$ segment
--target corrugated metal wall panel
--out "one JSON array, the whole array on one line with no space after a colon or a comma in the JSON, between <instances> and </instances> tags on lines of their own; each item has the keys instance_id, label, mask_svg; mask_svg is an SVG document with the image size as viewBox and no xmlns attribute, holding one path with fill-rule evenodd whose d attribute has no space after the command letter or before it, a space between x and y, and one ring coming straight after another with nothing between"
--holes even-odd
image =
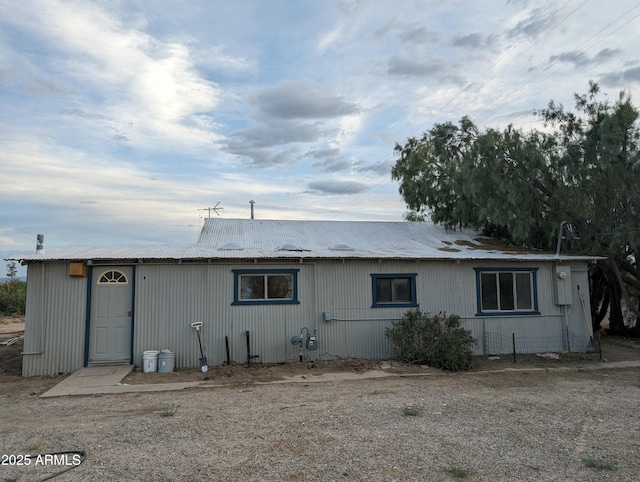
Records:
<instances>
[{"instance_id":1,"label":"corrugated metal wall panel","mask_svg":"<svg viewBox=\"0 0 640 482\"><path fill-rule=\"evenodd\" d=\"M298 349L290 343L291 336L299 335L304 326L312 332L315 328L314 313L314 270L315 264L290 263L276 264L264 264L228 265L223 282L227 288L220 310L226 322L224 325L227 331L221 335L218 344L223 343L224 335L229 336L232 360L241 363L247 363L247 354L246 331L250 332L250 342L251 354L256 356L252 362L275 363L298 359ZM233 299L233 269L298 269L298 296L299 304L284 304L245 306L230 306Z\"/></svg>"},{"instance_id":2,"label":"corrugated metal wall panel","mask_svg":"<svg viewBox=\"0 0 640 482\"><path fill-rule=\"evenodd\" d=\"M54 264L31 264L28 268L28 301L25 330L25 353L34 353L23 355L23 376L48 375L72 372L83 366L84 358L84 344L86 320L86 278L69 277L67 263L56 263Z\"/></svg>"},{"instance_id":3,"label":"corrugated metal wall panel","mask_svg":"<svg viewBox=\"0 0 640 482\"><path fill-rule=\"evenodd\" d=\"M319 349L318 357L324 359L357 358L386 359L391 357L392 353L391 346L385 335L385 329L393 324L390 320L367 319L363 312L363 317L351 319L343 319L333 320L320 326L318 335L319 341Z\"/></svg>"},{"instance_id":4,"label":"corrugated metal wall panel","mask_svg":"<svg viewBox=\"0 0 640 482\"><path fill-rule=\"evenodd\" d=\"M250 332L251 353L258 356L253 362L274 363L294 359L293 346L289 348L291 336L298 334L304 325L313 331L313 265L285 264L181 265L142 265L137 268L134 350L134 363L141 365L144 351L168 348L176 353L176 367L197 367L200 356L196 331L189 326L195 321L202 321L204 325L201 334L203 349L210 365L220 365L226 360L225 335L229 338L230 355L232 360L239 363L247 363L246 331ZM300 305L276 305L232 306L234 276L232 270L240 267L262 269L294 268L300 270L298 277Z\"/></svg>"},{"instance_id":5,"label":"corrugated metal wall panel","mask_svg":"<svg viewBox=\"0 0 640 482\"><path fill-rule=\"evenodd\" d=\"M143 351L168 349L176 353L176 367L196 366L200 356L195 329L190 327L192 322L201 321L205 324L200 335L204 338L209 335L213 326L210 320L210 302L212 295L206 265L139 265L136 270L136 284L134 322L134 352L133 357L135 365L142 366Z\"/></svg>"},{"instance_id":6,"label":"corrugated metal wall panel","mask_svg":"<svg viewBox=\"0 0 640 482\"><path fill-rule=\"evenodd\" d=\"M416 274L416 294L420 310L435 313L440 311L463 316L473 316L475 312L475 286L473 267L448 261L436 262L399 261L379 263L374 261L350 261L344 262L326 262L318 266L318 313L330 312L335 320L320 325L319 344L323 356L329 358L343 357L388 358L392 356L391 347L385 335L386 328L391 327L394 320L399 320L409 308L372 308L372 274Z\"/></svg>"},{"instance_id":7,"label":"corrugated metal wall panel","mask_svg":"<svg viewBox=\"0 0 640 482\"><path fill-rule=\"evenodd\" d=\"M470 331L473 337L476 341L476 345L472 347L473 355L483 355L487 354L485 350L484 333L484 320L476 317L474 318L461 318L461 326L466 329Z\"/></svg>"},{"instance_id":8,"label":"corrugated metal wall panel","mask_svg":"<svg viewBox=\"0 0 640 482\"><path fill-rule=\"evenodd\" d=\"M540 351L561 351L566 348L562 317L555 315L540 316L521 318L509 316L493 317L484 317L484 335L483 339L486 347L486 354L504 354L513 353L513 338L515 334L516 353L534 353Z\"/></svg>"},{"instance_id":9,"label":"corrugated metal wall panel","mask_svg":"<svg viewBox=\"0 0 640 482\"><path fill-rule=\"evenodd\" d=\"M525 264L538 267L538 294L541 316L513 317L477 317L475 266L507 267L524 266L516 262L391 261L359 260L325 260L317 263L283 262L258 263L242 262L227 263L141 264L136 266L134 325L134 363L142 367L143 351L167 348L176 353L176 367L198 367L200 356L196 333L190 326L193 321L203 321L202 343L210 365L221 365L226 359L224 339L228 335L232 360L242 364L247 362L246 331L250 332L252 354L260 356L254 362L273 363L298 359L298 348L290 343L291 336L300 334L303 327L317 331L318 348L316 352L303 350L305 359L342 357L387 358L391 356L391 349L384 330L403 316L408 308L372 308L371 274L391 274L416 273L417 301L423 311L434 312L443 311L460 316L479 342L476 353L487 353L487 333L495 332L507 337L516 331L521 337L563 336L563 327L579 333L585 332L586 326L577 291L578 283L589 307L586 264L572 264L573 305L566 308L554 304L554 267L551 263ZM44 351L38 355L24 355L24 375L53 374L80 368L84 360L84 348L87 278L69 278L66 263L29 264L27 320L25 351ZM233 306L233 268L298 269L299 305L281 305ZM323 322L322 312L331 312L332 321Z\"/></svg>"}]
</instances>

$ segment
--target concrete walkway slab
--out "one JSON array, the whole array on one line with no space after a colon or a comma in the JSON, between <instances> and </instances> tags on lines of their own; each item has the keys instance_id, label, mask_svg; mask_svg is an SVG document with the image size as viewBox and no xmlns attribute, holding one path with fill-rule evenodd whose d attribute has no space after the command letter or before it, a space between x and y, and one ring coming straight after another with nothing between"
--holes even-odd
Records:
<instances>
[{"instance_id":1,"label":"concrete walkway slab","mask_svg":"<svg viewBox=\"0 0 640 482\"><path fill-rule=\"evenodd\" d=\"M76 388L73 393L69 393L68 395L90 395L113 394L147 392L172 391L178 391L190 388L200 387L201 382L175 382L171 383L148 384L126 385L105 386L93 387Z\"/></svg>"},{"instance_id":2,"label":"concrete walkway slab","mask_svg":"<svg viewBox=\"0 0 640 482\"><path fill-rule=\"evenodd\" d=\"M227 386L217 384L213 381L209 382L204 381L159 383L155 384L137 384L129 385L119 383L132 370L134 366L103 366L84 368L76 372L44 394L39 397L43 398L76 395L89 395L112 394L143 392L178 391L190 388L217 388ZM362 373L353 373L347 372L327 373L320 375L296 375L280 380L265 382L254 382L257 385L293 383L334 382L393 377L409 377L432 376L443 373L437 370L422 373L402 374L373 370ZM481 371L460 372L460 375L471 376L492 373L504 373L542 371L550 372L559 371L580 371L612 369L640 368L640 360L633 361L607 362L569 367L555 367L551 368L529 367L510 368Z\"/></svg>"},{"instance_id":3,"label":"concrete walkway slab","mask_svg":"<svg viewBox=\"0 0 640 482\"><path fill-rule=\"evenodd\" d=\"M121 380L132 371L134 365L115 365L113 366L93 366L80 369L40 396L42 398L93 393L100 388L118 386Z\"/></svg>"}]
</instances>

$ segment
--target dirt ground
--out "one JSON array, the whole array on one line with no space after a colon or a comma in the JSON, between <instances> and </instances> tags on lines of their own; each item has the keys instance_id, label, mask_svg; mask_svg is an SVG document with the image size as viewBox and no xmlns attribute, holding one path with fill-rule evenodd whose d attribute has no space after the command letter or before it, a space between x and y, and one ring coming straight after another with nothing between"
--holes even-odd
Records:
<instances>
[{"instance_id":1,"label":"dirt ground","mask_svg":"<svg viewBox=\"0 0 640 482\"><path fill-rule=\"evenodd\" d=\"M127 384L148 384L191 381L209 381L213 384L236 385L246 386L255 383L275 381L298 375L305 376L314 376L330 372L350 372L359 373L384 368L388 373L401 374L430 374L437 370L424 366L376 360L344 359L330 361L300 362L270 365L254 363L249 367L243 364L237 364L209 367L206 375L199 369L178 369L171 373L144 373L138 366L121 382ZM534 355L517 355L514 363L513 355L503 355L498 358L476 357L471 372L495 370L535 368L574 367L580 365L610 361L640 360L640 340L609 336L605 334L601 336L602 360L599 352L582 354L578 353L559 354L559 359L544 358ZM66 375L51 377L34 377L27 379L21 377L22 363L21 351L24 343L20 340L9 346L0 345L0 395L22 389L37 392L40 385L50 387L62 380ZM24 334L24 319L5 317L0 320L0 342L18 337Z\"/></svg>"},{"instance_id":2,"label":"dirt ground","mask_svg":"<svg viewBox=\"0 0 640 482\"><path fill-rule=\"evenodd\" d=\"M65 377L20 377L20 342L9 346L0 345L0 458L0 480L39 480L66 470L56 481L115 480L274 480L442 481L453 480L586 480L640 481L638 401L640 397L640 368L593 370L579 367L600 363L598 354L560 356L559 360L533 356L492 360L478 358L472 372L453 374L423 367L362 360L247 367L241 365L211 368L207 374L211 380L201 387L181 391L40 399L40 395ZM603 337L603 357L608 361L640 360L640 346L635 340ZM132 373L125 383L153 383L182 380L204 380L200 370L179 370L171 374ZM314 375L331 371L361 372L372 369L395 374L385 378L310 383ZM309 376L309 383L259 383L285 379L293 375ZM3 333L0 339L15 338L16 333Z\"/></svg>"}]
</instances>

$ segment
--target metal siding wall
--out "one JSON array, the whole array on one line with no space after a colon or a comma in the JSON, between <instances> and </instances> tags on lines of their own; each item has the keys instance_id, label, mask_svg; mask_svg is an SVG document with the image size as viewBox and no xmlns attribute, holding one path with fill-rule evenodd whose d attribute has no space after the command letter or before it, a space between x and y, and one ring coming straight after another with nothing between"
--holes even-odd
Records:
<instances>
[{"instance_id":1,"label":"metal siding wall","mask_svg":"<svg viewBox=\"0 0 640 482\"><path fill-rule=\"evenodd\" d=\"M350 357L386 358L391 356L391 349L384 334L385 328L391 326L392 322L381 318L400 319L409 308L372 308L371 273L416 273L417 300L422 311L434 313L441 311L460 316L464 327L470 330L478 343L474 350L475 355L487 354L485 343L485 331L499 334L507 340L500 346L504 353L512 352L512 332L520 338L515 349L521 353L527 351L527 339L545 343L548 351L562 351L564 307L555 305L553 287L554 266L550 263L495 261L464 261L378 262L348 260L343 262L325 262L318 265L317 312L329 311L335 320L320 325L319 342L322 356L327 358ZM475 267L537 267L537 293L540 316L477 317L477 295ZM574 285L574 303L570 310L569 319L570 330L578 333L585 332L578 296ZM578 271L573 283L588 286L586 271ZM585 263L576 263L574 269L586 269ZM585 300L588 308L588 295Z\"/></svg>"},{"instance_id":2,"label":"metal siding wall","mask_svg":"<svg viewBox=\"0 0 640 482\"><path fill-rule=\"evenodd\" d=\"M335 319L320 326L319 345L325 358L357 357L383 359L392 357L391 347L385 335L385 329L392 326L392 320L398 320L411 308L372 308L371 274L389 274L416 273L416 294L420 310L435 313L440 311L468 318L467 323L475 336L481 338L482 324L474 320L476 308L475 273L471 264L448 261L421 262L411 261L392 261L378 262L346 260L344 264L340 262L326 262L318 265L318 312L329 311ZM474 352L481 354L480 342Z\"/></svg>"},{"instance_id":3,"label":"metal siding wall","mask_svg":"<svg viewBox=\"0 0 640 482\"><path fill-rule=\"evenodd\" d=\"M86 298L87 278L73 278L68 276L68 265L65 263L39 264L28 265L27 300L27 309L25 331L25 353L42 351L42 354L23 355L23 376L50 375L72 372L82 367L84 362L84 344L86 321Z\"/></svg>"},{"instance_id":4,"label":"metal siding wall","mask_svg":"<svg viewBox=\"0 0 640 482\"><path fill-rule=\"evenodd\" d=\"M589 282L588 275L588 271L586 267L572 266L571 277L572 275L572 304L567 315L569 331L577 337L572 340L571 351L585 352L589 346L589 326L591 323ZM585 316L577 287L579 286L584 299L587 315Z\"/></svg>"},{"instance_id":5,"label":"metal siding wall","mask_svg":"<svg viewBox=\"0 0 640 482\"><path fill-rule=\"evenodd\" d=\"M333 261L317 263L317 319L322 320L322 312L330 312L333 319L328 322L319 321L318 333L319 357L328 359L335 358L365 358L382 359L391 357L391 347L385 335L385 329L391 326L393 320L399 320L409 308L372 308L372 287L371 274L418 273L416 281L419 301L423 278L419 264L412 262L379 262L346 260L345 262Z\"/></svg>"},{"instance_id":6,"label":"metal siding wall","mask_svg":"<svg viewBox=\"0 0 640 482\"><path fill-rule=\"evenodd\" d=\"M134 364L142 367L143 351L169 349L176 354L176 368L187 367L197 367L200 354L195 330L191 326L191 322L202 321L204 325L201 335L203 339L203 348L208 348L205 341L214 326L211 322L211 297L208 276L208 265L138 265L136 272L136 282L134 328Z\"/></svg>"},{"instance_id":7,"label":"metal siding wall","mask_svg":"<svg viewBox=\"0 0 640 482\"><path fill-rule=\"evenodd\" d=\"M224 335L229 336L232 360L242 364L247 362L246 330L250 332L251 355L257 355L252 362L277 363L298 359L298 349L289 342L293 335L299 335L302 328L306 326L312 333L315 327L314 306L314 264L302 264L293 262L284 264L251 264L227 266L224 275L224 284L228 287L224 297L220 300L221 310L225 315L227 332L221 334L221 346L224 347ZM278 305L232 306L234 277L232 269L298 269L298 299L301 304L291 305ZM304 350L306 356L314 357L315 353Z\"/></svg>"},{"instance_id":8,"label":"metal siding wall","mask_svg":"<svg viewBox=\"0 0 640 482\"><path fill-rule=\"evenodd\" d=\"M489 317L484 318L485 341L487 354L506 354L513 353L513 334L516 338L516 353L533 353L541 351L562 351L564 347L563 323L562 317L555 315L528 316L520 318L511 316Z\"/></svg>"},{"instance_id":9,"label":"metal siding wall","mask_svg":"<svg viewBox=\"0 0 640 482\"><path fill-rule=\"evenodd\" d=\"M461 318L461 326L466 329L471 331L473 337L476 341L476 345L472 346L472 351L474 355L483 355L487 354L485 349L484 332L484 320L477 317L472 318Z\"/></svg>"},{"instance_id":10,"label":"metal siding wall","mask_svg":"<svg viewBox=\"0 0 640 482\"><path fill-rule=\"evenodd\" d=\"M176 368L187 367L198 367L200 355L196 331L189 325L195 321L202 321L204 325L201 334L204 351L210 365L220 365L226 361L225 336L229 337L231 360L242 364L247 362L246 331L250 331L251 353L259 356L253 362L274 363L295 359L297 352L289 341L292 335L299 334L302 327L306 326L313 332L313 265L292 263L282 264L212 264L197 265L140 265L137 269L134 345L134 362L141 367L143 351L167 348L176 353ZM232 306L234 276L232 270L240 268L273 269L299 269L298 279L299 305L276 305Z\"/></svg>"},{"instance_id":11,"label":"metal siding wall","mask_svg":"<svg viewBox=\"0 0 640 482\"><path fill-rule=\"evenodd\" d=\"M134 362L141 367L144 350L168 348L176 353L176 367L197 367L200 356L196 334L190 325L193 321L203 321L203 349L211 365L221 365L226 359L224 336L229 336L232 361L246 363L246 331L250 330L252 354L259 355L255 362L274 363L298 359L298 348L290 344L291 335L299 335L302 327L317 331L319 349L315 352L303 349L304 358L388 358L393 354L384 333L392 321L402 317L408 308L372 308L371 274L415 273L418 303L423 311L458 314L479 341L476 354L485 353L483 333L493 330L510 337L513 332L525 337L562 336L565 308L554 304L553 283L554 270L551 263L525 265L538 267L538 300L542 317L476 317L476 291L474 266L522 266L526 264L503 262L427 262L347 260L312 263L260 263L149 265L137 265L134 322ZM24 355L23 376L48 375L76 370L83 365L84 355L87 278L69 278L66 263L39 264L29 264L28 271L25 352L44 351L41 355ZM233 268L275 269L290 268L299 269L298 280L299 305L233 306ZM573 303L568 310L567 318L570 330L579 334L586 333L586 325L576 286L580 285L588 309L588 279L585 263L572 264L573 287ZM335 320L322 322L322 314L329 311Z\"/></svg>"}]
</instances>

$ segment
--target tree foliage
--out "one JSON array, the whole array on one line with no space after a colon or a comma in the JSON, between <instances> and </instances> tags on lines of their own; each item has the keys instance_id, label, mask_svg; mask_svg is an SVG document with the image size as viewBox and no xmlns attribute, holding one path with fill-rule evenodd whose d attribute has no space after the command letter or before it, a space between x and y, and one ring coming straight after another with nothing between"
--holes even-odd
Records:
<instances>
[{"instance_id":1,"label":"tree foliage","mask_svg":"<svg viewBox=\"0 0 640 482\"><path fill-rule=\"evenodd\" d=\"M410 210L419 213L428 212L433 222L452 227L471 227L493 236L507 238L519 244L547 250L554 250L560 224L564 221L572 234L562 246L563 252L590 254L609 258L598 263L592 278L593 324L598 326L608 307L613 331L624 331L621 300L625 301L627 308L639 315L640 274L635 261L640 253L639 208L640 162L638 112L627 93L622 92L614 103L601 99L598 85L592 82L586 95L575 95L575 113L552 101L538 113L546 129L526 131L509 126L503 130L493 129L481 130L466 116L457 124L449 123L437 124L420 138L409 138L404 145L395 145L397 159L391 176L400 182L400 192Z\"/></svg>"},{"instance_id":2,"label":"tree foliage","mask_svg":"<svg viewBox=\"0 0 640 482\"><path fill-rule=\"evenodd\" d=\"M14 262L7 264L7 276L10 280L5 283L0 283L0 313L4 315L24 315L26 306L26 283L17 278L17 270Z\"/></svg>"}]
</instances>

